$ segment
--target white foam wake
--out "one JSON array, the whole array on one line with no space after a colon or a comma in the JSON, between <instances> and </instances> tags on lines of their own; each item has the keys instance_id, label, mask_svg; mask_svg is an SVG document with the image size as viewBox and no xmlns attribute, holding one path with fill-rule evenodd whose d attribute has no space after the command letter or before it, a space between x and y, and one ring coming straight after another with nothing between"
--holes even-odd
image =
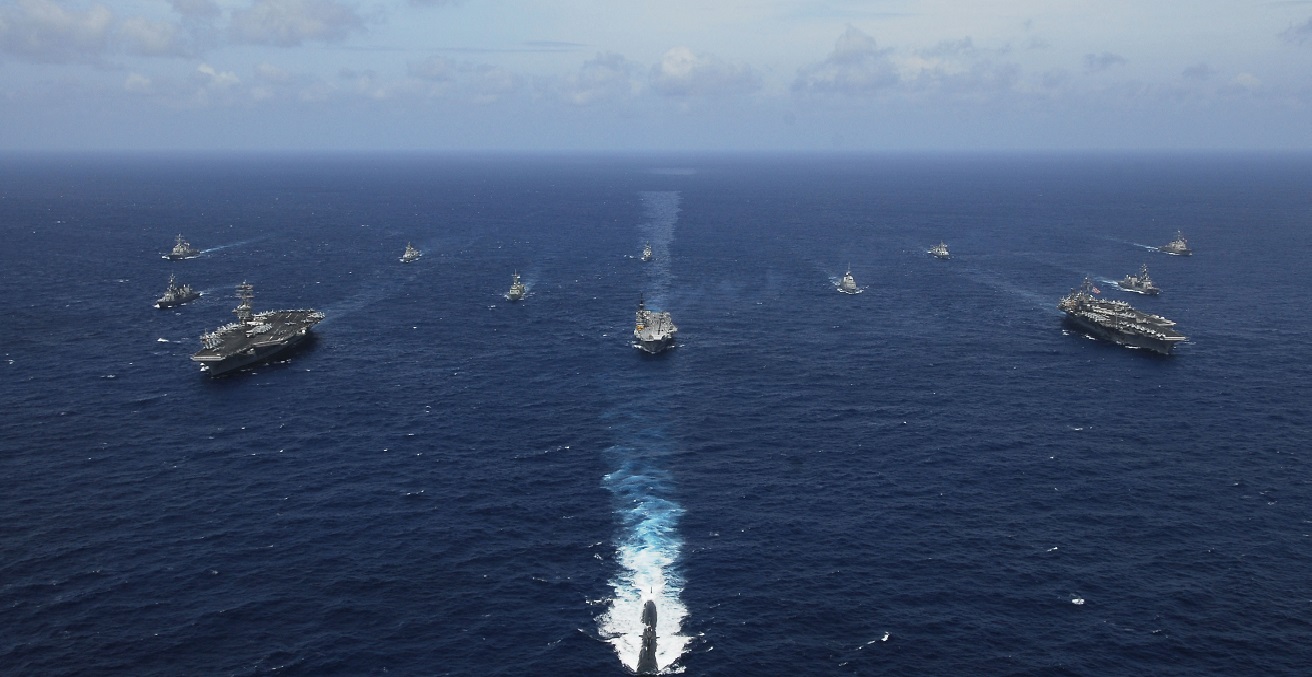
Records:
<instances>
[{"instance_id":1,"label":"white foam wake","mask_svg":"<svg viewBox=\"0 0 1312 677\"><path fill-rule=\"evenodd\" d=\"M657 608L657 666L666 673L684 652L691 638L680 633L688 612L680 597L685 583L676 568L684 542L677 533L677 523L684 511L678 504L663 496L668 485L668 473L652 469L635 447L615 446L607 454L621 459L620 468L604 477L603 485L615 498L621 524L615 550L621 569L610 582L614 592L609 607L598 620L600 635L612 644L620 661L630 670L636 670L642 643L642 609L648 599L654 600Z\"/></svg>"}]
</instances>

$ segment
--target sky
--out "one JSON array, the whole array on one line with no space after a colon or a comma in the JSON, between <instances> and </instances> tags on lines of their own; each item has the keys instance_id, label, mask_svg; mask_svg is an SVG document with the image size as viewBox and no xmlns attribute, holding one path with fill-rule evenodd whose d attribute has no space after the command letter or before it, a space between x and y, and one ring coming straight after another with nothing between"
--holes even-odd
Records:
<instances>
[{"instance_id":1,"label":"sky","mask_svg":"<svg viewBox=\"0 0 1312 677\"><path fill-rule=\"evenodd\" d=\"M0 151L387 151L508 152L929 151L1312 150L1312 0L1251 2L1243 0L663 0L0 0Z\"/></svg>"}]
</instances>

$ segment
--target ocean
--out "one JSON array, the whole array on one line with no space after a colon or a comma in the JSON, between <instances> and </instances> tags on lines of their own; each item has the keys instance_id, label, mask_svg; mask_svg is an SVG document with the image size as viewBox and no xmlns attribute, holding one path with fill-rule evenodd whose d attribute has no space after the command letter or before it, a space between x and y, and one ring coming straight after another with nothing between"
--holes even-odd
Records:
<instances>
[{"instance_id":1,"label":"ocean","mask_svg":"<svg viewBox=\"0 0 1312 677\"><path fill-rule=\"evenodd\" d=\"M0 157L0 313L0 673L7 675L627 675L637 665L644 600L656 601L661 670L690 675L1299 675L1312 666L1311 355L1312 155L1011 155L432 156L428 155L53 155ZM202 333L232 320L235 284L254 284L256 310L314 307L327 315L308 344L279 360L216 380L189 361ZM1169 358L1093 340L1063 326L1056 302L1088 275L1106 295L1172 319L1189 339ZM640 298L679 325L678 348L650 357L631 347L632 317ZM172 311L153 308L172 272L205 295ZM1147 264L1163 294L1151 298L1117 291L1113 282ZM191 261L162 260L179 232L204 253ZM1155 253L1180 230L1191 242L1192 258ZM503 298L516 270L530 287L523 303ZM864 292L836 294L835 282L849 269ZM415 264L397 262L408 241L425 253ZM954 257L940 262L925 250L942 239Z\"/></svg>"}]
</instances>

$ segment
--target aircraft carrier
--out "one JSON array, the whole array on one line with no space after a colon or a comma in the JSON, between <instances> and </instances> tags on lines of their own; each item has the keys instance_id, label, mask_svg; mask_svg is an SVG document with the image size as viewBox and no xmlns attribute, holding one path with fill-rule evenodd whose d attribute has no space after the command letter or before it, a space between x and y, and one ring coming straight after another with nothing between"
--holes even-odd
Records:
<instances>
[{"instance_id":1,"label":"aircraft carrier","mask_svg":"<svg viewBox=\"0 0 1312 677\"><path fill-rule=\"evenodd\" d=\"M312 309L267 311L259 313L252 313L253 286L244 282L237 286L237 296L241 303L233 311L239 321L223 326L201 336L202 348L192 355L191 359L201 364L201 369L212 376L222 375L245 366L265 361L292 348L306 339L311 328L325 318L324 313Z\"/></svg>"},{"instance_id":2,"label":"aircraft carrier","mask_svg":"<svg viewBox=\"0 0 1312 677\"><path fill-rule=\"evenodd\" d=\"M677 328L672 321L670 313L646 310L644 302L640 299L635 319L634 340L634 346L650 354L654 354L664 351L674 345Z\"/></svg>"},{"instance_id":3,"label":"aircraft carrier","mask_svg":"<svg viewBox=\"0 0 1312 677\"><path fill-rule=\"evenodd\" d=\"M1067 322L1091 336L1129 347L1145 349L1166 355L1170 354L1177 343L1184 341L1188 338L1174 329L1175 322L1160 316L1139 311L1126 302L1102 299L1095 295L1100 292L1087 277L1080 288L1074 290L1059 302L1058 309L1065 313Z\"/></svg>"}]
</instances>

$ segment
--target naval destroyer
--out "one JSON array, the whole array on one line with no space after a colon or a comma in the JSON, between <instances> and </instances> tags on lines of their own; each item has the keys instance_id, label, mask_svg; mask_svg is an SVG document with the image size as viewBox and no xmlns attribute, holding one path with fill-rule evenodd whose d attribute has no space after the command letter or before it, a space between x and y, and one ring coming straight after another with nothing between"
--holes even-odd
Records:
<instances>
[{"instance_id":1,"label":"naval destroyer","mask_svg":"<svg viewBox=\"0 0 1312 677\"><path fill-rule=\"evenodd\" d=\"M650 243L646 243L643 249L641 256L641 260L644 262L651 261L653 257L653 251Z\"/></svg>"},{"instance_id":2,"label":"naval destroyer","mask_svg":"<svg viewBox=\"0 0 1312 677\"><path fill-rule=\"evenodd\" d=\"M227 324L201 336L202 348L192 355L191 359L201 364L201 369L214 377L251 364L265 361L295 346L305 340L311 328L325 318L324 313L312 309L267 311L258 313L252 313L253 286L245 282L236 287L240 304L233 310L238 322Z\"/></svg>"},{"instance_id":3,"label":"naval destroyer","mask_svg":"<svg viewBox=\"0 0 1312 677\"><path fill-rule=\"evenodd\" d=\"M526 296L527 290L526 286L521 280L516 270L513 274L512 284L509 290L505 295L506 299L513 302L521 300Z\"/></svg>"},{"instance_id":4,"label":"naval destroyer","mask_svg":"<svg viewBox=\"0 0 1312 677\"><path fill-rule=\"evenodd\" d=\"M837 286L837 291L842 293L853 294L860 293L861 289L859 289L851 273L849 268L840 281Z\"/></svg>"},{"instance_id":5,"label":"naval destroyer","mask_svg":"<svg viewBox=\"0 0 1312 677\"><path fill-rule=\"evenodd\" d=\"M408 242L402 257L398 260L403 263L410 263L420 258L422 254L419 250L413 247L411 243Z\"/></svg>"},{"instance_id":6,"label":"naval destroyer","mask_svg":"<svg viewBox=\"0 0 1312 677\"><path fill-rule=\"evenodd\" d=\"M1146 262L1137 275L1131 274L1125 276L1121 281L1117 283L1119 288L1126 291L1148 295L1160 295L1161 289L1154 284L1148 273Z\"/></svg>"},{"instance_id":7,"label":"naval destroyer","mask_svg":"<svg viewBox=\"0 0 1312 677\"><path fill-rule=\"evenodd\" d=\"M635 340L634 346L648 353L653 354L661 352L673 346L678 329L672 321L670 313L646 310L644 301L640 299L635 319L635 327L633 334Z\"/></svg>"},{"instance_id":8,"label":"naval destroyer","mask_svg":"<svg viewBox=\"0 0 1312 677\"><path fill-rule=\"evenodd\" d=\"M164 258L171 260L179 260L195 258L201 255L200 250L194 247L187 242L181 234L178 234L173 248Z\"/></svg>"},{"instance_id":9,"label":"naval destroyer","mask_svg":"<svg viewBox=\"0 0 1312 677\"><path fill-rule=\"evenodd\" d=\"M1192 255L1192 249L1189 248L1188 244L1181 231L1177 231L1175 239L1171 242L1157 249L1159 251L1166 254L1178 256L1188 256Z\"/></svg>"},{"instance_id":10,"label":"naval destroyer","mask_svg":"<svg viewBox=\"0 0 1312 677\"><path fill-rule=\"evenodd\" d=\"M940 243L931 247L927 253L928 253L940 259L950 259L950 254L947 245L941 241Z\"/></svg>"},{"instance_id":11,"label":"naval destroyer","mask_svg":"<svg viewBox=\"0 0 1312 677\"><path fill-rule=\"evenodd\" d=\"M1186 340L1185 336L1175 329L1175 322L1160 316L1136 310L1127 302L1102 299L1095 295L1101 292L1086 277L1081 287L1074 290L1059 302L1058 309L1065 313L1066 321L1093 337L1110 341L1124 346L1149 350L1166 355L1170 354L1177 343Z\"/></svg>"},{"instance_id":12,"label":"naval destroyer","mask_svg":"<svg viewBox=\"0 0 1312 677\"><path fill-rule=\"evenodd\" d=\"M201 293L192 289L189 284L178 285L175 276L171 274L167 289L163 296L157 300L155 307L161 309L166 309L181 305L200 297Z\"/></svg>"}]
</instances>

